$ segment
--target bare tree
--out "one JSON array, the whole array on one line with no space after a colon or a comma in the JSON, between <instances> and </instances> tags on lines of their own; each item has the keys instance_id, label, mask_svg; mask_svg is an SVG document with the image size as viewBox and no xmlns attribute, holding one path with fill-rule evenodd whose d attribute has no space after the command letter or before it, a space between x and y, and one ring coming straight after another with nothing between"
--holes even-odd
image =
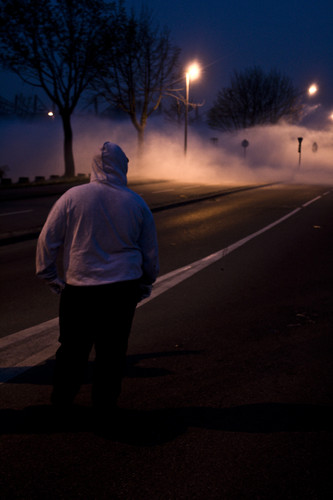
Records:
<instances>
[{"instance_id":1,"label":"bare tree","mask_svg":"<svg viewBox=\"0 0 333 500\"><path fill-rule=\"evenodd\" d=\"M117 45L110 43L107 35L104 43L108 48L108 55L104 69L100 74L98 82L93 84L96 92L108 102L116 106L129 115L131 121L137 131L139 148L144 144L144 133L148 118L157 110L163 97L168 91L177 77L175 76L180 50L171 45L168 29L161 30L154 26L151 11L144 9L137 16L133 11L128 15L121 1L117 11L118 26L116 35L118 41Z\"/></svg>"},{"instance_id":2,"label":"bare tree","mask_svg":"<svg viewBox=\"0 0 333 500\"><path fill-rule=\"evenodd\" d=\"M203 103L190 102L187 104L184 96L180 96L179 91L167 94L171 96L170 106L163 108L163 113L166 118L169 122L177 123L179 125L183 124L185 119L185 110L186 104L188 107L189 119L189 123L193 123L197 122L201 120L201 116L199 112L200 107L202 107Z\"/></svg>"},{"instance_id":3,"label":"bare tree","mask_svg":"<svg viewBox=\"0 0 333 500\"><path fill-rule=\"evenodd\" d=\"M301 110L300 95L294 87L291 80L287 77L274 70L266 74L259 67L253 67L240 72L235 71L231 80L230 87L224 88L219 92L217 98L212 107L208 112L208 124L213 128L228 131L245 128L252 127L259 124L276 123L282 118L290 120L294 120L299 117Z\"/></svg>"},{"instance_id":4,"label":"bare tree","mask_svg":"<svg viewBox=\"0 0 333 500\"><path fill-rule=\"evenodd\" d=\"M63 123L64 139L65 177L73 176L75 172L72 143L73 139L71 116L81 96L98 72L102 57L102 42L103 30L114 14L114 3L95 0L0 0L0 62L5 68L14 72L24 81L36 87L40 87L57 107Z\"/></svg>"}]
</instances>

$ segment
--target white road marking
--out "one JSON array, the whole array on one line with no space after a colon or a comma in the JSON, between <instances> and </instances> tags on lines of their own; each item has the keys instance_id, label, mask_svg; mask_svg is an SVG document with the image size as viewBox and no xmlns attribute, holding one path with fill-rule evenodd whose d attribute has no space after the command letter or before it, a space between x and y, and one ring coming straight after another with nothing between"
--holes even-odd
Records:
<instances>
[{"instance_id":1,"label":"white road marking","mask_svg":"<svg viewBox=\"0 0 333 500\"><path fill-rule=\"evenodd\" d=\"M58 327L58 317L48 321L0 339L0 384L6 382L34 366L38 365L50 357L53 356L57 348L56 342L59 334ZM312 203L320 199L323 195L315 198L305 203L274 222L228 246L221 250L207 256L181 268L177 269L159 277L155 282L152 293L150 297L140 302L137 307L141 307L160 295L193 275L224 257L253 239L285 221ZM26 344L31 345L27 351Z\"/></svg>"},{"instance_id":2,"label":"white road marking","mask_svg":"<svg viewBox=\"0 0 333 500\"><path fill-rule=\"evenodd\" d=\"M154 191L153 194L155 194L174 191L176 190L172 189L166 189L164 190Z\"/></svg>"},{"instance_id":3,"label":"white road marking","mask_svg":"<svg viewBox=\"0 0 333 500\"><path fill-rule=\"evenodd\" d=\"M303 204L302 207L306 207L313 203L314 202L320 199L323 195L321 196L319 196Z\"/></svg>"},{"instance_id":4,"label":"white road marking","mask_svg":"<svg viewBox=\"0 0 333 500\"><path fill-rule=\"evenodd\" d=\"M158 278L155 282L151 296L138 304L139 307L145 304L176 285L210 265L224 257L245 244L249 241L265 232L289 218L301 210L301 208L297 208L283 217L246 237L227 247L210 255L169 273Z\"/></svg>"},{"instance_id":5,"label":"white road marking","mask_svg":"<svg viewBox=\"0 0 333 500\"><path fill-rule=\"evenodd\" d=\"M7 216L15 215L20 214L26 213L34 211L33 209L27 209L29 210L24 210L11 212L0 214L0 217Z\"/></svg>"},{"instance_id":6,"label":"white road marking","mask_svg":"<svg viewBox=\"0 0 333 500\"><path fill-rule=\"evenodd\" d=\"M34 366L36 366L55 354L57 347L57 340L59 335L58 322L58 317L0 339L0 385L17 376Z\"/></svg>"},{"instance_id":7,"label":"white road marking","mask_svg":"<svg viewBox=\"0 0 333 500\"><path fill-rule=\"evenodd\" d=\"M46 331L50 331L57 327L58 320L59 319L55 318L32 327L25 329L13 334L7 336L0 339L0 349L11 345L19 342L28 338L30 339L34 336L38 334L45 333ZM3 366L2 362L0 366Z\"/></svg>"}]
</instances>

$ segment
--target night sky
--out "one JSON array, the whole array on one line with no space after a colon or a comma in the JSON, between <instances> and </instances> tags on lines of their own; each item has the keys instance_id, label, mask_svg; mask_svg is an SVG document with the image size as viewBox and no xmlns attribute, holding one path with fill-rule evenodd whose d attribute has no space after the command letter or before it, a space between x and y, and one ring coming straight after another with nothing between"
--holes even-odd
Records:
<instances>
[{"instance_id":1,"label":"night sky","mask_svg":"<svg viewBox=\"0 0 333 500\"><path fill-rule=\"evenodd\" d=\"M156 21L170 29L172 41L182 49L182 60L185 65L193 59L199 60L204 69L201 80L192 85L192 94L196 94L208 102L215 98L217 91L222 87L229 84L232 72L256 65L265 70L276 69L290 77L300 90L306 89L311 82L316 81L321 89L316 97L324 105L333 109L333 0L266 0L184 0L180 1L160 0L146 0L145 4L153 9ZM136 0L128 0L126 4L138 7L143 3Z\"/></svg>"},{"instance_id":2,"label":"night sky","mask_svg":"<svg viewBox=\"0 0 333 500\"><path fill-rule=\"evenodd\" d=\"M290 77L300 90L305 90L312 81L316 81L321 91L315 97L328 111L333 112L333 0L273 0L262 1L258 0L184 0L180 1L164 0L147 0L143 3L153 10L155 23L170 28L172 42L181 48L181 61L185 68L188 63L195 59L202 65L203 71L200 79L191 85L191 95L194 100L207 103L205 107L212 103L221 88L229 84L232 72L256 65L265 70L276 69ZM2 72L0 96L11 98L14 92L34 93L34 89L28 87L18 82L15 78L5 79ZM126 4L140 10L141 0L127 0Z\"/></svg>"},{"instance_id":3,"label":"night sky","mask_svg":"<svg viewBox=\"0 0 333 500\"><path fill-rule=\"evenodd\" d=\"M203 67L201 77L190 84L190 101L205 104L200 111L201 116L209 109L221 88L229 85L232 73L255 65L267 72L274 69L290 77L297 88L304 92L305 116L301 125L303 130L287 127L273 131L269 129L256 135L256 130L246 132L251 144L251 154L247 161L257 166L269 164L289 168L292 157L298 159L296 139L299 133L305 136L303 150L308 145L309 153L303 155L303 171L306 166L305 161L314 161L311 145L315 140L319 145L319 151L316 157L316 166L320 165L324 173L328 170L331 179L332 139L333 122L329 117L333 110L333 0L266 0L145 0L126 0L127 6L139 10L143 3L152 9L155 23L169 28L172 42L181 49L181 67L184 71L183 88L185 84L185 72L188 64L195 60ZM36 130L31 126L27 137L25 123L18 131L16 123L11 130L4 122L0 146L3 150L1 162L9 165L12 178L22 175L45 175L46 170L55 173L55 164L61 173L63 167L61 153L62 130L55 119L53 124L58 126L57 142L43 123L42 129L35 124ZM79 118L75 125L76 150L82 155L77 157L81 172L89 171L90 163L84 163L90 156L91 149L104 131L96 126L93 135L90 127L87 133ZM31 97L36 92L35 88L22 84L16 77L1 79L0 95L10 100L19 92ZM241 131L241 137L235 136L234 142L221 136L224 149L221 154L231 154L218 162L233 165L240 160L240 141L244 138ZM164 139L172 138L172 143L183 145L183 137L171 127ZM18 135L26 139L24 146L13 151L11 145ZM152 155L152 166L161 166L161 138L158 138L157 162ZM315 81L320 91L311 98L306 95L307 88ZM124 141L123 130L112 129L112 141ZM168 155L171 149L167 143L165 158L168 175L172 163ZM136 134L129 121L126 133L129 143ZM32 166L26 163L27 150L34 161ZM202 167L204 158L198 156L198 172ZM192 130L190 140L192 150L196 139ZM48 98L43 94L42 101L48 106ZM44 151L39 151L41 143L45 144L45 158ZM284 144L282 159L281 144ZM173 163L178 166L178 157Z\"/></svg>"}]
</instances>

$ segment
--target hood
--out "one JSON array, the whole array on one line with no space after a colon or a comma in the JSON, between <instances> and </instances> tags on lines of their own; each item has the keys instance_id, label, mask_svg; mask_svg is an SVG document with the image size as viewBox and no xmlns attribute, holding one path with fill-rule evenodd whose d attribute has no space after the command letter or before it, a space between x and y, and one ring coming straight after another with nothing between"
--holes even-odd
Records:
<instances>
[{"instance_id":1,"label":"hood","mask_svg":"<svg viewBox=\"0 0 333 500\"><path fill-rule=\"evenodd\" d=\"M91 182L97 181L113 185L120 185L127 186L128 159L125 154L119 146L110 142L105 142L101 149L101 153L93 159L91 175Z\"/></svg>"}]
</instances>

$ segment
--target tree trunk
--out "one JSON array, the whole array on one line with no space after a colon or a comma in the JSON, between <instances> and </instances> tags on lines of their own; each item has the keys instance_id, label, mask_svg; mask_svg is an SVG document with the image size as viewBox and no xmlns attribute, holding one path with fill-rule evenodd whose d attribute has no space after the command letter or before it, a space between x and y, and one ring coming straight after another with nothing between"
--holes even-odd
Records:
<instances>
[{"instance_id":1,"label":"tree trunk","mask_svg":"<svg viewBox=\"0 0 333 500\"><path fill-rule=\"evenodd\" d=\"M65 171L64 176L69 178L75 176L75 169L73 151L73 136L71 124L71 114L65 111L62 115L62 119L64 132L64 155Z\"/></svg>"},{"instance_id":2,"label":"tree trunk","mask_svg":"<svg viewBox=\"0 0 333 500\"><path fill-rule=\"evenodd\" d=\"M139 157L141 157L143 153L144 145L144 128L142 127L140 128L137 129L138 136L137 134L138 140L138 153Z\"/></svg>"},{"instance_id":3,"label":"tree trunk","mask_svg":"<svg viewBox=\"0 0 333 500\"><path fill-rule=\"evenodd\" d=\"M130 118L137 132L137 151L138 159L142 158L144 147L144 138L145 126L146 120L139 122L137 119L135 111L134 113L130 113Z\"/></svg>"}]
</instances>

